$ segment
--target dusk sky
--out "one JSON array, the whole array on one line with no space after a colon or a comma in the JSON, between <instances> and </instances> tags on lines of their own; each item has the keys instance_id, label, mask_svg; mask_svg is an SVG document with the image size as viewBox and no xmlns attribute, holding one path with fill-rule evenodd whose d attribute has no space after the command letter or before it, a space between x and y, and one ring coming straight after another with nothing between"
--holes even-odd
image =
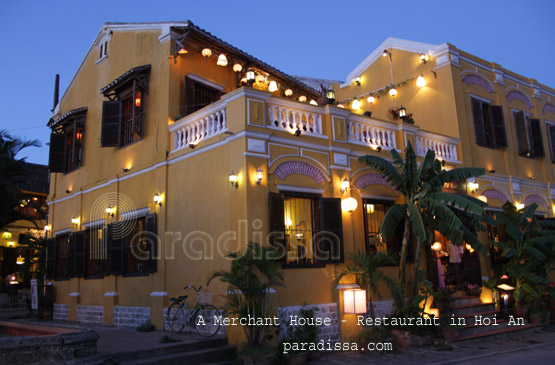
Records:
<instances>
[{"instance_id":1,"label":"dusk sky","mask_svg":"<svg viewBox=\"0 0 555 365\"><path fill-rule=\"evenodd\" d=\"M0 27L2 42L0 65L3 74L0 92L1 119L0 128L8 130L11 134L40 140L44 147L31 149L19 157L28 156L27 162L48 164L49 129L45 126L51 115L55 74L61 74L60 95L64 92L103 24L109 22L191 21L214 35L289 74L341 80L389 36L433 44L450 43L461 49L546 85L555 88L555 29L553 23L555 2L549 0L509 1L286 1L138 1L22 1L4 0L0 5Z\"/></svg>"}]
</instances>

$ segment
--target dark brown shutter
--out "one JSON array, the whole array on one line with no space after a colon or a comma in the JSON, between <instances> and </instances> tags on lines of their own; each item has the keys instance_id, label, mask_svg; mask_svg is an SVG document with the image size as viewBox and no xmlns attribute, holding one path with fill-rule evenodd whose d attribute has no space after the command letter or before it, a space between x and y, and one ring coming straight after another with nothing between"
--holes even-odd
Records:
<instances>
[{"instance_id":1,"label":"dark brown shutter","mask_svg":"<svg viewBox=\"0 0 555 365\"><path fill-rule=\"evenodd\" d=\"M482 103L475 99L471 99L473 120L474 120L475 138L476 144L482 146L488 146L488 142L486 137L483 118L482 109Z\"/></svg>"},{"instance_id":2,"label":"dark brown shutter","mask_svg":"<svg viewBox=\"0 0 555 365\"><path fill-rule=\"evenodd\" d=\"M278 247L279 244L285 247L285 225L284 204L284 200L282 195L277 193L269 193L269 228L271 236L270 241L274 247ZM283 260L285 261L286 257L284 255Z\"/></svg>"},{"instance_id":3,"label":"dark brown shutter","mask_svg":"<svg viewBox=\"0 0 555 365\"><path fill-rule=\"evenodd\" d=\"M50 238L48 239L47 240L47 247L46 274L46 279L54 279L55 277L55 263L56 243L56 239L54 238Z\"/></svg>"},{"instance_id":4,"label":"dark brown shutter","mask_svg":"<svg viewBox=\"0 0 555 365\"><path fill-rule=\"evenodd\" d=\"M73 277L84 277L85 259L86 258L85 251L85 246L86 242L85 237L85 231L76 232L72 235L73 247Z\"/></svg>"},{"instance_id":5,"label":"dark brown shutter","mask_svg":"<svg viewBox=\"0 0 555 365\"><path fill-rule=\"evenodd\" d=\"M65 265L65 271L64 271L66 275L62 278L69 278L73 276L73 265L75 242L75 234L70 234L68 238L66 239L67 251L67 259Z\"/></svg>"},{"instance_id":6,"label":"dark brown shutter","mask_svg":"<svg viewBox=\"0 0 555 365\"><path fill-rule=\"evenodd\" d=\"M104 276L109 274L108 269L109 246L110 236L109 238L110 232L110 228L108 225L104 225L102 229L102 246L103 250L101 250L100 261L101 259L101 275Z\"/></svg>"},{"instance_id":7,"label":"dark brown shutter","mask_svg":"<svg viewBox=\"0 0 555 365\"><path fill-rule=\"evenodd\" d=\"M523 111L520 111L513 113L515 122L515 127L518 144L518 151L519 155L527 156L530 152L530 148L527 134L526 121L525 116Z\"/></svg>"},{"instance_id":8,"label":"dark brown shutter","mask_svg":"<svg viewBox=\"0 0 555 365\"><path fill-rule=\"evenodd\" d=\"M101 147L115 147L119 146L120 137L121 129L121 123L122 103L119 101L104 101L103 104L102 119L101 142Z\"/></svg>"},{"instance_id":9,"label":"dark brown shutter","mask_svg":"<svg viewBox=\"0 0 555 365\"><path fill-rule=\"evenodd\" d=\"M491 105L490 109L491 111L491 115L493 135L493 140L496 147L507 147L506 133L504 124L503 111L501 106Z\"/></svg>"},{"instance_id":10,"label":"dark brown shutter","mask_svg":"<svg viewBox=\"0 0 555 365\"><path fill-rule=\"evenodd\" d=\"M343 262L344 258L342 227L342 222L341 199L333 198L322 198L320 202L321 228L316 241L316 251L319 262L329 263L338 262Z\"/></svg>"},{"instance_id":11,"label":"dark brown shutter","mask_svg":"<svg viewBox=\"0 0 555 365\"><path fill-rule=\"evenodd\" d=\"M108 242L109 254L108 256L109 260L109 273L113 275L119 275L123 274L124 241L123 236L124 229L123 222L117 222L110 225Z\"/></svg>"},{"instance_id":12,"label":"dark brown shutter","mask_svg":"<svg viewBox=\"0 0 555 365\"><path fill-rule=\"evenodd\" d=\"M195 81L187 77L185 77L184 86L184 103L185 109L184 107L185 116L190 114L194 112L196 110L195 107Z\"/></svg>"},{"instance_id":13,"label":"dark brown shutter","mask_svg":"<svg viewBox=\"0 0 555 365\"><path fill-rule=\"evenodd\" d=\"M532 152L534 157L544 157L545 155L543 147L542 137L540 123L540 119L530 119L530 127L532 147Z\"/></svg>"},{"instance_id":14,"label":"dark brown shutter","mask_svg":"<svg viewBox=\"0 0 555 365\"><path fill-rule=\"evenodd\" d=\"M145 237L146 237L146 241L147 249L149 253L149 257L146 266L146 270L149 274L157 271L157 256L158 250L157 243L158 245L157 234L157 226L156 213L152 213L146 217L145 222L146 229L147 233Z\"/></svg>"},{"instance_id":15,"label":"dark brown shutter","mask_svg":"<svg viewBox=\"0 0 555 365\"><path fill-rule=\"evenodd\" d=\"M55 173L61 172L65 172L64 168L65 164L64 158L65 144L65 133L52 133L50 137L49 154L49 164L50 172Z\"/></svg>"},{"instance_id":16,"label":"dark brown shutter","mask_svg":"<svg viewBox=\"0 0 555 365\"><path fill-rule=\"evenodd\" d=\"M550 125L548 126L549 142L551 150L551 160L554 164L555 162L555 125Z\"/></svg>"}]
</instances>

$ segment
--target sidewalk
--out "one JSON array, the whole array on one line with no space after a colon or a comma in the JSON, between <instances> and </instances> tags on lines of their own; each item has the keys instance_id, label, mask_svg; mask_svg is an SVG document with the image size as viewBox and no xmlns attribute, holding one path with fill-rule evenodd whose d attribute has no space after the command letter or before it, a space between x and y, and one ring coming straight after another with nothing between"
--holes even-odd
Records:
<instances>
[{"instance_id":1,"label":"sidewalk","mask_svg":"<svg viewBox=\"0 0 555 365\"><path fill-rule=\"evenodd\" d=\"M515 354L536 348L551 352L555 359L555 325L552 325L545 330L537 330L530 334L523 336L516 335L503 338L491 339L483 338L478 340L452 343L448 346L426 346L404 350L400 349L385 353L369 352L335 352L327 354L322 354L319 360L308 362L312 365L337 364L352 364L356 365L369 364L409 364L413 365L424 364L432 365L447 364L475 363L480 359L491 356L512 358L511 354ZM528 362L532 364L537 363L531 357ZM508 364L513 362L504 362Z\"/></svg>"}]
</instances>

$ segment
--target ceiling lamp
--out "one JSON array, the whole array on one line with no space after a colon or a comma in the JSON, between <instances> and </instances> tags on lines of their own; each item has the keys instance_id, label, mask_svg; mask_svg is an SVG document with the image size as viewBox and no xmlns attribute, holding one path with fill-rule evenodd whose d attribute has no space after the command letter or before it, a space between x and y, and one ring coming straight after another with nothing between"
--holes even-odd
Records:
<instances>
[{"instance_id":1,"label":"ceiling lamp","mask_svg":"<svg viewBox=\"0 0 555 365\"><path fill-rule=\"evenodd\" d=\"M307 101L307 97L303 95L299 96L298 100L301 102L305 102Z\"/></svg>"},{"instance_id":2,"label":"ceiling lamp","mask_svg":"<svg viewBox=\"0 0 555 365\"><path fill-rule=\"evenodd\" d=\"M389 95L393 97L395 97L398 93L396 89L395 88L391 88L389 91Z\"/></svg>"},{"instance_id":3,"label":"ceiling lamp","mask_svg":"<svg viewBox=\"0 0 555 365\"><path fill-rule=\"evenodd\" d=\"M375 102L375 98L373 96L369 96L367 99L367 101L368 103L373 104Z\"/></svg>"},{"instance_id":4,"label":"ceiling lamp","mask_svg":"<svg viewBox=\"0 0 555 365\"><path fill-rule=\"evenodd\" d=\"M217 65L222 66L224 67L228 65L228 61L225 55L226 54L222 54L224 53L220 54L218 58Z\"/></svg>"},{"instance_id":5,"label":"ceiling lamp","mask_svg":"<svg viewBox=\"0 0 555 365\"><path fill-rule=\"evenodd\" d=\"M287 96L291 96L293 93L294 92L290 89L286 89L284 93L286 97Z\"/></svg>"},{"instance_id":6,"label":"ceiling lamp","mask_svg":"<svg viewBox=\"0 0 555 365\"><path fill-rule=\"evenodd\" d=\"M270 92L274 92L278 90L278 87L276 81L271 81L269 85L269 90Z\"/></svg>"},{"instance_id":7,"label":"ceiling lamp","mask_svg":"<svg viewBox=\"0 0 555 365\"><path fill-rule=\"evenodd\" d=\"M416 81L417 88L418 87L420 88L426 86L426 82L422 75L420 77L419 75Z\"/></svg>"},{"instance_id":8,"label":"ceiling lamp","mask_svg":"<svg viewBox=\"0 0 555 365\"><path fill-rule=\"evenodd\" d=\"M233 70L238 73L239 72L241 72L243 68L241 64L238 63L234 64L233 69Z\"/></svg>"},{"instance_id":9,"label":"ceiling lamp","mask_svg":"<svg viewBox=\"0 0 555 365\"><path fill-rule=\"evenodd\" d=\"M356 98L354 98L352 104L352 108L353 110L357 110L360 109L360 103L358 99Z\"/></svg>"},{"instance_id":10,"label":"ceiling lamp","mask_svg":"<svg viewBox=\"0 0 555 365\"><path fill-rule=\"evenodd\" d=\"M318 103L313 99L311 99L309 103L309 104L314 105L318 105Z\"/></svg>"},{"instance_id":11,"label":"ceiling lamp","mask_svg":"<svg viewBox=\"0 0 555 365\"><path fill-rule=\"evenodd\" d=\"M204 48L201 53L202 53L202 56L206 58L210 57L212 54L212 53L211 49L207 48Z\"/></svg>"}]
</instances>

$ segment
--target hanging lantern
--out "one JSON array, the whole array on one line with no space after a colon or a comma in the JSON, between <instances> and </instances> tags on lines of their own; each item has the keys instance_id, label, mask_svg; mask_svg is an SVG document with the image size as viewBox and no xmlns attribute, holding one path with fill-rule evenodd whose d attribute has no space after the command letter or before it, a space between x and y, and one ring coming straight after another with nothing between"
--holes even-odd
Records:
<instances>
[{"instance_id":1,"label":"hanging lantern","mask_svg":"<svg viewBox=\"0 0 555 365\"><path fill-rule=\"evenodd\" d=\"M406 107L405 109L402 105L398 110L398 114L401 119L405 120L406 116Z\"/></svg>"},{"instance_id":2,"label":"hanging lantern","mask_svg":"<svg viewBox=\"0 0 555 365\"><path fill-rule=\"evenodd\" d=\"M18 258L17 256L16 263L18 265L23 265L25 262L24 258L23 258L20 254Z\"/></svg>"},{"instance_id":3,"label":"hanging lantern","mask_svg":"<svg viewBox=\"0 0 555 365\"><path fill-rule=\"evenodd\" d=\"M183 55L183 54L187 54L189 52L182 46L181 46L178 51L178 54Z\"/></svg>"},{"instance_id":4,"label":"hanging lantern","mask_svg":"<svg viewBox=\"0 0 555 365\"><path fill-rule=\"evenodd\" d=\"M211 49L207 48L204 48L202 51L202 56L206 58L210 57L212 54L212 53Z\"/></svg>"},{"instance_id":5,"label":"hanging lantern","mask_svg":"<svg viewBox=\"0 0 555 365\"><path fill-rule=\"evenodd\" d=\"M358 205L358 204L355 198L350 197L341 201L341 206L343 211L351 213L355 211Z\"/></svg>"},{"instance_id":6,"label":"hanging lantern","mask_svg":"<svg viewBox=\"0 0 555 365\"><path fill-rule=\"evenodd\" d=\"M314 105L318 105L316 101L313 99L311 99L309 103L309 104Z\"/></svg>"},{"instance_id":7,"label":"hanging lantern","mask_svg":"<svg viewBox=\"0 0 555 365\"><path fill-rule=\"evenodd\" d=\"M417 87L421 88L422 87L426 86L426 82L424 78L422 77L424 76L418 76L416 83Z\"/></svg>"},{"instance_id":8,"label":"hanging lantern","mask_svg":"<svg viewBox=\"0 0 555 365\"><path fill-rule=\"evenodd\" d=\"M373 104L375 102L375 98L373 96L369 96L367 99L367 101L368 103Z\"/></svg>"},{"instance_id":9,"label":"hanging lantern","mask_svg":"<svg viewBox=\"0 0 555 365\"><path fill-rule=\"evenodd\" d=\"M290 89L286 89L284 93L286 97L287 96L291 96L293 93L294 92Z\"/></svg>"},{"instance_id":10,"label":"hanging lantern","mask_svg":"<svg viewBox=\"0 0 555 365\"><path fill-rule=\"evenodd\" d=\"M265 77L262 75L260 74L255 76L257 77L255 78L257 83L263 83L265 81Z\"/></svg>"},{"instance_id":11,"label":"hanging lantern","mask_svg":"<svg viewBox=\"0 0 555 365\"><path fill-rule=\"evenodd\" d=\"M246 77L247 83L251 86L255 81L256 73L254 70L250 69L246 71Z\"/></svg>"},{"instance_id":12,"label":"hanging lantern","mask_svg":"<svg viewBox=\"0 0 555 365\"><path fill-rule=\"evenodd\" d=\"M389 91L389 95L393 97L395 97L397 94L398 93L396 89L395 88L391 88Z\"/></svg>"},{"instance_id":13,"label":"hanging lantern","mask_svg":"<svg viewBox=\"0 0 555 365\"><path fill-rule=\"evenodd\" d=\"M269 90L270 92L274 92L278 90L278 87L276 81L271 81L269 85Z\"/></svg>"},{"instance_id":14,"label":"hanging lantern","mask_svg":"<svg viewBox=\"0 0 555 365\"><path fill-rule=\"evenodd\" d=\"M224 67L228 65L228 61L225 55L226 54L222 54L224 53L220 54L217 61L217 65L222 66Z\"/></svg>"},{"instance_id":15,"label":"hanging lantern","mask_svg":"<svg viewBox=\"0 0 555 365\"><path fill-rule=\"evenodd\" d=\"M238 63L234 64L233 69L233 70L238 73L239 72L241 72L243 68L241 64Z\"/></svg>"},{"instance_id":16,"label":"hanging lantern","mask_svg":"<svg viewBox=\"0 0 555 365\"><path fill-rule=\"evenodd\" d=\"M307 97L303 95L301 95L298 100L301 102L305 102L307 101Z\"/></svg>"},{"instance_id":17,"label":"hanging lantern","mask_svg":"<svg viewBox=\"0 0 555 365\"><path fill-rule=\"evenodd\" d=\"M333 89L329 89L326 93L326 98L327 98L329 103L333 103L335 100L335 93Z\"/></svg>"},{"instance_id":18,"label":"hanging lantern","mask_svg":"<svg viewBox=\"0 0 555 365\"><path fill-rule=\"evenodd\" d=\"M135 106L138 108L142 107L141 106L141 92L139 91L137 91L135 95Z\"/></svg>"},{"instance_id":19,"label":"hanging lantern","mask_svg":"<svg viewBox=\"0 0 555 365\"><path fill-rule=\"evenodd\" d=\"M360 103L358 99L356 98L355 97L352 103L352 108L353 110L357 110L360 109Z\"/></svg>"},{"instance_id":20,"label":"hanging lantern","mask_svg":"<svg viewBox=\"0 0 555 365\"><path fill-rule=\"evenodd\" d=\"M439 242L437 241L433 243L431 247L433 251L438 252L442 249L442 244Z\"/></svg>"}]
</instances>

